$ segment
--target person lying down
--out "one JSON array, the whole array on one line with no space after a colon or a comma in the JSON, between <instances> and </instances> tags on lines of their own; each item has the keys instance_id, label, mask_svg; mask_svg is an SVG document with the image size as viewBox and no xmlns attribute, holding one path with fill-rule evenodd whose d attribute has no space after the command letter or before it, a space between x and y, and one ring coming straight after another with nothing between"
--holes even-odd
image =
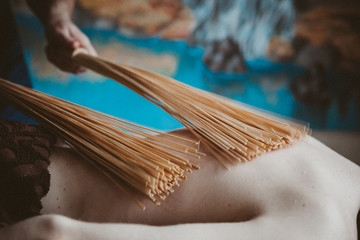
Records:
<instances>
[{"instance_id":1,"label":"person lying down","mask_svg":"<svg viewBox=\"0 0 360 240\"><path fill-rule=\"evenodd\" d=\"M145 211L124 194L112 183L71 149L62 147L51 147L49 171L51 176L49 192L41 200L43 207L39 216L32 217L4 227L0 229L0 239L118 239L248 239L313 239L322 240L357 239L356 219L360 206L360 167L336 153L310 136L290 147L268 153L251 161L224 169L204 147L200 149L207 155L198 161L201 168L187 175L188 179L184 181L158 207L142 195L134 196L147 206ZM187 130L182 129L172 132L179 136L194 138Z\"/></svg>"}]
</instances>

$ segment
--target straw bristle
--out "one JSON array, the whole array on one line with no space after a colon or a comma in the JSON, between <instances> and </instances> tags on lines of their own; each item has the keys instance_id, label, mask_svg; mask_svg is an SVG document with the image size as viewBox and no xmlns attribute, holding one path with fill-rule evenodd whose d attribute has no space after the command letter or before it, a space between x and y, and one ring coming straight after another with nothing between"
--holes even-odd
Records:
<instances>
[{"instance_id":1,"label":"straw bristle","mask_svg":"<svg viewBox=\"0 0 360 240\"><path fill-rule=\"evenodd\" d=\"M188 159L198 158L203 154L198 151L198 142L153 130L121 120L49 95L0 79L0 95L19 110L63 138L79 153L115 182L120 188L129 193L128 186L144 194L155 203L159 204L158 198L163 199L173 191L173 187L185 178L184 172L199 168ZM140 206L144 208L143 204L137 201Z\"/></svg>"},{"instance_id":2,"label":"straw bristle","mask_svg":"<svg viewBox=\"0 0 360 240\"><path fill-rule=\"evenodd\" d=\"M121 64L115 64L111 62L79 52L74 54L73 58L82 65L100 74L113 79L131 89L153 103L157 105L170 114L190 130L210 151L218 160L221 163L226 167L226 162L235 163L248 161L266 152L287 146L300 139L308 133L308 128L300 124L285 121L249 108L224 97L195 88L167 77L134 67Z\"/></svg>"}]
</instances>

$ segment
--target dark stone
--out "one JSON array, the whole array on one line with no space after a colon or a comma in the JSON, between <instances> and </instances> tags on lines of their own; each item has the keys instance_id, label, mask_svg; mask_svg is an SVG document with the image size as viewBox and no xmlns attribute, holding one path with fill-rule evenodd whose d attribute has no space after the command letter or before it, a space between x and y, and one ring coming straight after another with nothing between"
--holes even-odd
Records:
<instances>
[{"instance_id":1,"label":"dark stone","mask_svg":"<svg viewBox=\"0 0 360 240\"><path fill-rule=\"evenodd\" d=\"M239 45L238 45L234 39L230 38L227 38L222 41L215 41L210 44L206 47L203 59L204 62L212 71L217 72L238 73L245 72L247 69L243 55Z\"/></svg>"}]
</instances>

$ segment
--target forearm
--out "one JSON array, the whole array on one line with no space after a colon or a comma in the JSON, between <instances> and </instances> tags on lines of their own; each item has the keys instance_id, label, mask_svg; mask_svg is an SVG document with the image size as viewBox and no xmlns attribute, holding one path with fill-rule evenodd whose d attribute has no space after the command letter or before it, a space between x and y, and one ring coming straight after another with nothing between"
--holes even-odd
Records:
<instances>
[{"instance_id":1,"label":"forearm","mask_svg":"<svg viewBox=\"0 0 360 240\"><path fill-rule=\"evenodd\" d=\"M240 223L211 223L183 224L164 226L154 226L138 224L126 224L116 223L112 224L106 223L92 223L80 221L58 215L43 215L28 219L0 230L0 240L15 239L13 240L51 239L57 240L62 239L80 240L84 239L91 240L120 240L124 239L129 240L137 240L150 239L165 240L204 239L208 240L223 239L233 239L237 236L241 236L245 239L258 239L254 236L266 229L258 229L257 224L251 221Z\"/></svg>"},{"instance_id":2,"label":"forearm","mask_svg":"<svg viewBox=\"0 0 360 240\"><path fill-rule=\"evenodd\" d=\"M74 8L75 0L26 0L32 10L41 22L44 28L47 44L45 48L46 55L48 60L60 69L67 72L78 73L85 71L86 70L74 62L71 57L74 50L80 47L85 48L90 55L98 55L87 36L72 22L72 13Z\"/></svg>"},{"instance_id":3,"label":"forearm","mask_svg":"<svg viewBox=\"0 0 360 240\"><path fill-rule=\"evenodd\" d=\"M91 223L76 221L71 225L72 239L78 239L99 240L103 239L112 240L119 240L123 239L130 240L137 240L150 239L165 240L169 239L173 240L196 239L204 239L208 240L223 239L233 239L240 236L244 239L258 239L258 225L252 222L232 223L205 223L183 224L164 226L153 226L137 224L105 224Z\"/></svg>"},{"instance_id":4,"label":"forearm","mask_svg":"<svg viewBox=\"0 0 360 240\"><path fill-rule=\"evenodd\" d=\"M214 239L229 239L224 228L226 224L186 224L166 226L154 226L134 224L100 224L92 223L78 222L73 226L78 226L74 234L74 239L84 239L95 240L106 239L110 240L114 239L118 240L122 239L131 240L153 239L164 240L170 239L174 240L193 239L205 239L209 240Z\"/></svg>"},{"instance_id":5,"label":"forearm","mask_svg":"<svg viewBox=\"0 0 360 240\"><path fill-rule=\"evenodd\" d=\"M71 19L72 12L74 7L75 0L26 0L29 6L44 26L46 26L50 24L54 25L58 22L65 21L70 21Z\"/></svg>"}]
</instances>

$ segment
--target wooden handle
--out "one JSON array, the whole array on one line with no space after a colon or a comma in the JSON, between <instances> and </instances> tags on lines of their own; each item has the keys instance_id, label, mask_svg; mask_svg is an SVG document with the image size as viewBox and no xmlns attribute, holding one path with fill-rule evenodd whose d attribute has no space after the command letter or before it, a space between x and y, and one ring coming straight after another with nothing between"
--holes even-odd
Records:
<instances>
[{"instance_id":1,"label":"wooden handle","mask_svg":"<svg viewBox=\"0 0 360 240\"><path fill-rule=\"evenodd\" d=\"M72 60L77 63L81 65L83 65L82 62L84 61L81 59L87 58L89 55L87 50L83 48L79 48L75 50L72 54Z\"/></svg>"},{"instance_id":2,"label":"wooden handle","mask_svg":"<svg viewBox=\"0 0 360 240\"><path fill-rule=\"evenodd\" d=\"M76 63L91 70L100 74L101 75L108 77L114 77L112 76L114 75L109 73L109 68L107 65L107 61L99 57L90 55L86 49L82 48L78 48L73 52L72 56L72 60Z\"/></svg>"},{"instance_id":3,"label":"wooden handle","mask_svg":"<svg viewBox=\"0 0 360 240\"><path fill-rule=\"evenodd\" d=\"M89 69L105 77L109 78L118 82L123 85L132 89L129 83L133 81L127 74L130 70L126 65L122 64L116 64L107 60L103 59L99 57L88 54L88 51L82 48L78 48L73 52L72 57L73 61L80 65Z\"/></svg>"}]
</instances>

